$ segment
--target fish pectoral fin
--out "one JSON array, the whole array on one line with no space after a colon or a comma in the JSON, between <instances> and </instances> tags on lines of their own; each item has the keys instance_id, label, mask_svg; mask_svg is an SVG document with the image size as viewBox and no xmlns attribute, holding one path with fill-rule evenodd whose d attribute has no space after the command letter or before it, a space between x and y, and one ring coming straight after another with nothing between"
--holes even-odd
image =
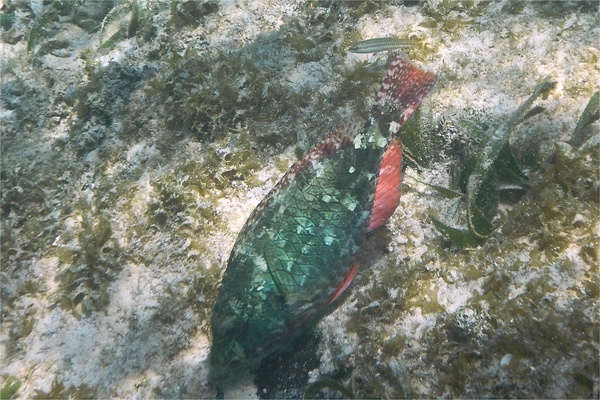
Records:
<instances>
[{"instance_id":1,"label":"fish pectoral fin","mask_svg":"<svg viewBox=\"0 0 600 400\"><path fill-rule=\"evenodd\" d=\"M326 307L333 303L334 301L338 299L341 294L347 289L355 276L358 269L358 262L354 262L344 280L340 286L334 294L327 303Z\"/></svg>"},{"instance_id":2,"label":"fish pectoral fin","mask_svg":"<svg viewBox=\"0 0 600 400\"><path fill-rule=\"evenodd\" d=\"M390 142L381 162L380 170L376 186L375 195L373 206L368 227L368 231L372 231L385 223L393 213L399 204L402 173L401 171L403 154L401 140L396 137Z\"/></svg>"}]
</instances>

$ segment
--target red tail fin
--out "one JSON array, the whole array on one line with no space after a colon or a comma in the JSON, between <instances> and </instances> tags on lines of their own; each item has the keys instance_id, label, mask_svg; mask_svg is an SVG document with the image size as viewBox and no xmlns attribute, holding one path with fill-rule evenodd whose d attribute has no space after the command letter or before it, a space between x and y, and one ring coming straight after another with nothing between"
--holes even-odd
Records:
<instances>
[{"instance_id":1,"label":"red tail fin","mask_svg":"<svg viewBox=\"0 0 600 400\"><path fill-rule=\"evenodd\" d=\"M434 85L436 80L435 74L422 70L412 63L405 53L401 52L394 60L391 65L373 104L371 114L378 121L385 119L383 122L394 122L397 124L391 133L395 133L400 126L405 122L416 109L420 103Z\"/></svg>"},{"instance_id":2,"label":"red tail fin","mask_svg":"<svg viewBox=\"0 0 600 400\"><path fill-rule=\"evenodd\" d=\"M373 104L371 116L379 123L381 128L389 129L394 134L417 108L420 103L428 93L435 83L436 79L434 74L422 70L412 63L404 53L400 53L392 63ZM382 161L376 188L374 203L368 228L369 232L384 224L398 206L400 197L402 154L402 145L399 138L393 138L389 144Z\"/></svg>"}]
</instances>

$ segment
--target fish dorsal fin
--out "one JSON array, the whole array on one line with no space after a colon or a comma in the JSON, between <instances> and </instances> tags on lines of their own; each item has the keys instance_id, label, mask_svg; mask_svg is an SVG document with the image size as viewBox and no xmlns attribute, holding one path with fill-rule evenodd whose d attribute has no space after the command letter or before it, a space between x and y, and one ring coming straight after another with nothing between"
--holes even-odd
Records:
<instances>
[{"instance_id":1,"label":"fish dorsal fin","mask_svg":"<svg viewBox=\"0 0 600 400\"><path fill-rule=\"evenodd\" d=\"M395 125L389 127L394 135L400 126L408 119L431 89L436 81L435 75L419 68L413 64L405 53L401 52L394 60L391 65L373 104L371 112L371 116L379 122L388 123L395 123Z\"/></svg>"},{"instance_id":2,"label":"fish dorsal fin","mask_svg":"<svg viewBox=\"0 0 600 400\"><path fill-rule=\"evenodd\" d=\"M333 155L337 152L346 148L364 129L365 121L359 117L350 117L336 126L332 131L316 144L301 158L296 161L253 211L237 238L243 237L250 227L279 192L289 185L297 176L307 169L315 166L322 160Z\"/></svg>"},{"instance_id":3,"label":"fish dorsal fin","mask_svg":"<svg viewBox=\"0 0 600 400\"><path fill-rule=\"evenodd\" d=\"M368 228L368 231L372 231L385 223L393 213L398 206L400 198L402 173L401 171L403 154L401 142L399 138L394 138L389 144L383 157L381 164L378 178L376 188L373 206Z\"/></svg>"},{"instance_id":4,"label":"fish dorsal fin","mask_svg":"<svg viewBox=\"0 0 600 400\"><path fill-rule=\"evenodd\" d=\"M362 118L356 117L351 117L339 124L319 142L310 149L304 156L294 163L294 164L277 185L283 185L295 178L295 176L307 168L314 167L322 160L334 154L338 151L347 147L363 130L365 122Z\"/></svg>"}]
</instances>

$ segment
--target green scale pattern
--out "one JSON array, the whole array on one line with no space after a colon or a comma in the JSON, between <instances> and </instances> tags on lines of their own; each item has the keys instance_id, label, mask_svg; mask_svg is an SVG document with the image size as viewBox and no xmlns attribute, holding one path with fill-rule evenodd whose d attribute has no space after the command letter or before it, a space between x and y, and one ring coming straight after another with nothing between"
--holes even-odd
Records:
<instances>
[{"instance_id":1,"label":"green scale pattern","mask_svg":"<svg viewBox=\"0 0 600 400\"><path fill-rule=\"evenodd\" d=\"M376 178L385 147L373 142L356 149L353 143L303 169L292 179L272 193L263 210L248 221L233 249L222 284L228 290L219 293L213 314L213 335L212 364L217 367L246 362L269 352L284 339L294 335L298 327L318 317L344 280L366 235L375 190ZM372 127L362 132L364 137L371 134L381 137L378 128Z\"/></svg>"}]
</instances>

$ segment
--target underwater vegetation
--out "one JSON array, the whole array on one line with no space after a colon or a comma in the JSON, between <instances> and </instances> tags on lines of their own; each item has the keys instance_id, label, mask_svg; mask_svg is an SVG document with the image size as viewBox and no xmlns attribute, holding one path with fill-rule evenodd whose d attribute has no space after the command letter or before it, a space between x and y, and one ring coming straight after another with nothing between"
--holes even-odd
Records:
<instances>
[{"instance_id":1,"label":"underwater vegetation","mask_svg":"<svg viewBox=\"0 0 600 400\"><path fill-rule=\"evenodd\" d=\"M89 7L80 7L78 1L74 0L57 0L44 7L41 15L34 15L27 39L27 52L32 62L38 57L51 53L59 54L71 45L65 39L55 38L60 32L61 24L67 21L74 24L84 32L89 33L93 33L101 27L98 20L107 14L111 8L109 2L99 2Z\"/></svg>"},{"instance_id":2,"label":"underwater vegetation","mask_svg":"<svg viewBox=\"0 0 600 400\"><path fill-rule=\"evenodd\" d=\"M64 55L66 49L72 46L71 41L60 38L60 25L66 23L75 25L85 34L91 35L97 33L98 43L95 50L100 54L105 53L123 40L138 37L141 41L146 41L156 38L157 32L156 27L149 18L159 10L161 6L157 1L128 0L120 3L105 1L87 3L83 6L79 0L57 0L42 8L42 14L32 16L33 20L27 38L27 52L31 62L39 62L39 58L47 54ZM170 5L170 19L165 28L176 30L186 26L195 26L201 23L205 17L219 10L219 2L213 1L177 1ZM7 30L11 28L14 21L14 11L8 10L2 13L1 25Z\"/></svg>"},{"instance_id":3,"label":"underwater vegetation","mask_svg":"<svg viewBox=\"0 0 600 400\"><path fill-rule=\"evenodd\" d=\"M519 122L543 111L541 107L529 110L537 97L553 88L555 84L547 80L538 85L531 96L500 126L486 131L476 124L464 124L457 129L464 129L464 133L472 143L470 148L462 149L463 154L455 172L455 187L451 189L439 188L439 192L451 198L464 198L468 230L451 226L431 215L434 225L453 242L464 245L475 245L478 241L490 236L496 228L493 221L496 214L500 197L519 197L525 189L527 177L516 160L510 145L510 136ZM535 148L527 151L526 157L531 158L537 153Z\"/></svg>"},{"instance_id":4,"label":"underwater vegetation","mask_svg":"<svg viewBox=\"0 0 600 400\"><path fill-rule=\"evenodd\" d=\"M441 120L431 132L423 131L422 122L416 118L408 122L400 132L410 163L419 169L428 169L445 157L454 158L451 187L426 184L451 201L445 210L431 211L430 219L438 230L453 243L465 246L475 246L491 236L502 224L503 214L498 213L501 203L515 205L530 187L529 175L537 171L546 160L540 159L540 144L532 140L525 141L515 139L517 126L526 120L544 112L544 107L532 105L536 98L552 90L555 84L546 80L536 87L533 94L499 126L495 127L477 115L457 121ZM575 148L584 141L585 128L598 119L598 92L593 95L578 121L569 141ZM559 153L567 143L558 143L556 148Z\"/></svg>"},{"instance_id":5,"label":"underwater vegetation","mask_svg":"<svg viewBox=\"0 0 600 400\"><path fill-rule=\"evenodd\" d=\"M584 143L586 139L590 139L586 135L586 127L600 118L600 92L596 92L590 99L587 105L581 115L571 137L570 143L573 147L578 148Z\"/></svg>"},{"instance_id":6,"label":"underwater vegetation","mask_svg":"<svg viewBox=\"0 0 600 400\"><path fill-rule=\"evenodd\" d=\"M16 377L12 376L9 376L4 379L4 382L0 391L0 399L5 399L10 400L17 397L18 391L21 385L21 381Z\"/></svg>"},{"instance_id":7,"label":"underwater vegetation","mask_svg":"<svg viewBox=\"0 0 600 400\"><path fill-rule=\"evenodd\" d=\"M81 215L80 227L75 238L77 245L73 246L66 245L58 247L57 251L58 257L61 263L68 266L58 277L60 281L59 289L63 294L58 300L61 306L78 317L82 315L89 315L94 311L101 310L107 306L110 300L108 288L117 277L121 267L119 258L121 250L117 242L111 238L112 234L111 224L109 218L97 212L93 214L89 213Z\"/></svg>"},{"instance_id":8,"label":"underwater vegetation","mask_svg":"<svg viewBox=\"0 0 600 400\"><path fill-rule=\"evenodd\" d=\"M33 399L55 399L60 400L67 399L71 400L80 399L91 399L96 398L96 391L90 388L86 385L73 386L65 387L64 384L57 379L52 382L51 389L47 392L36 390ZM4 379L4 383L0 391L0 399L5 400L18 399L19 395L18 391L22 383L19 379L13 376L9 376Z\"/></svg>"},{"instance_id":9,"label":"underwater vegetation","mask_svg":"<svg viewBox=\"0 0 600 400\"><path fill-rule=\"evenodd\" d=\"M56 378L52 383L50 390L46 392L40 390L36 390L33 399L66 399L70 400L83 399L91 399L96 398L96 390L90 388L85 384L77 386L74 385L67 387Z\"/></svg>"}]
</instances>

